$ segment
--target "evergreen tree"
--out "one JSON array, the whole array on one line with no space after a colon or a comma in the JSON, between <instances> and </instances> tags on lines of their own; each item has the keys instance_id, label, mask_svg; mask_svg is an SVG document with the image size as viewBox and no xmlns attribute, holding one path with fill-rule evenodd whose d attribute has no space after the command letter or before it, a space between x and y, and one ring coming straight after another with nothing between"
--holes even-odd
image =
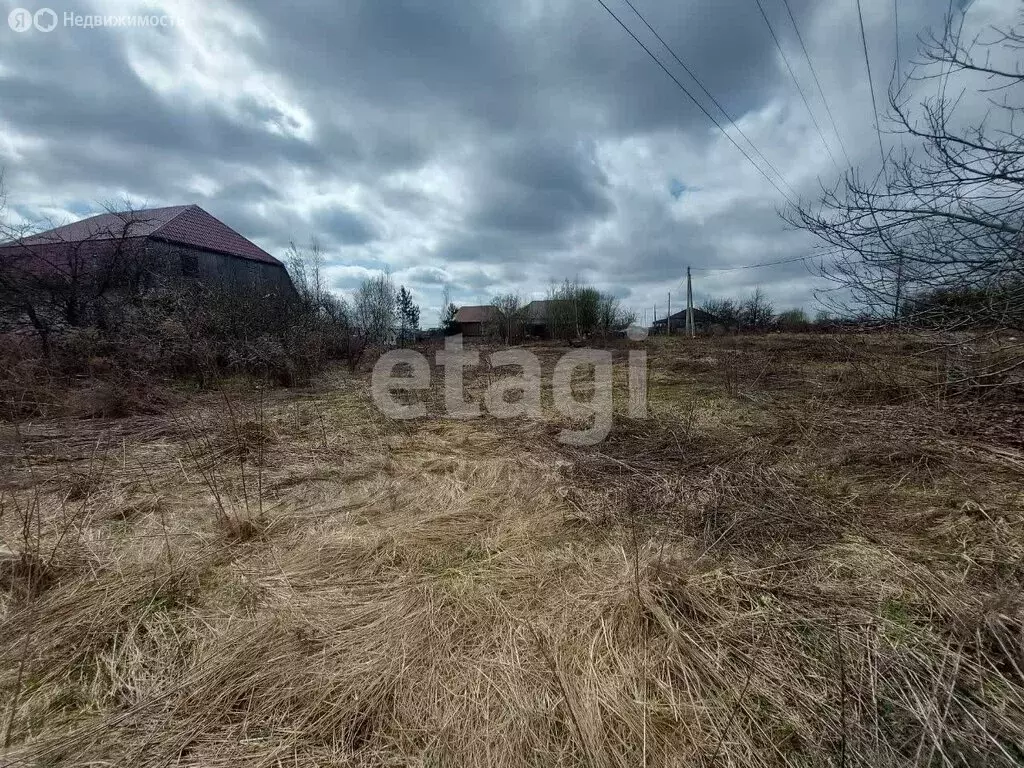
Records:
<instances>
[{"instance_id":1,"label":"evergreen tree","mask_svg":"<svg viewBox=\"0 0 1024 768\"><path fill-rule=\"evenodd\" d=\"M449 302L443 312L442 317L442 327L446 335L451 335L457 332L457 326L455 322L455 317L458 311L456 305L453 303Z\"/></svg>"},{"instance_id":2,"label":"evergreen tree","mask_svg":"<svg viewBox=\"0 0 1024 768\"><path fill-rule=\"evenodd\" d=\"M400 340L403 342L419 328L420 309L413 301L411 292L401 285L397 296L397 300L400 330Z\"/></svg>"}]
</instances>

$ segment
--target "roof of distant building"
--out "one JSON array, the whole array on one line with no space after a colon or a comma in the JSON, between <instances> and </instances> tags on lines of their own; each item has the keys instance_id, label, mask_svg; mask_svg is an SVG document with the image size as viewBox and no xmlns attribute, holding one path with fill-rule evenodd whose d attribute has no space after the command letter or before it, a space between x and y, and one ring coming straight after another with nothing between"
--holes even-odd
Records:
<instances>
[{"instance_id":1,"label":"roof of distant building","mask_svg":"<svg viewBox=\"0 0 1024 768\"><path fill-rule=\"evenodd\" d=\"M718 322L718 318L711 314L695 307L693 311L694 322L701 323L714 323ZM685 324L686 318L686 310L684 309L671 315L673 326ZM663 317L654 321L654 325L665 325L667 320Z\"/></svg>"},{"instance_id":2,"label":"roof of distant building","mask_svg":"<svg viewBox=\"0 0 1024 768\"><path fill-rule=\"evenodd\" d=\"M460 307L454 317L454 321L458 323L482 323L490 321L493 317L496 310L492 305L474 305Z\"/></svg>"},{"instance_id":3,"label":"roof of distant building","mask_svg":"<svg viewBox=\"0 0 1024 768\"><path fill-rule=\"evenodd\" d=\"M64 244L135 238L149 238L179 245L198 248L241 258L282 266L280 261L198 206L193 204L122 212L110 212L90 217L21 239L16 246L32 246ZM16 245L8 242L6 246Z\"/></svg>"}]
</instances>

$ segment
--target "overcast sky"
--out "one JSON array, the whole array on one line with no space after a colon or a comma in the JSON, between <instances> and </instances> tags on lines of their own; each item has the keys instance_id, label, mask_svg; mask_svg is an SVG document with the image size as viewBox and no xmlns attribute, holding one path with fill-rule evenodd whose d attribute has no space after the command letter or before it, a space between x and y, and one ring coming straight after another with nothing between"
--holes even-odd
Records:
<instances>
[{"instance_id":1,"label":"overcast sky","mask_svg":"<svg viewBox=\"0 0 1024 768\"><path fill-rule=\"evenodd\" d=\"M681 300L686 265L693 266L696 300L711 294L742 296L759 284L780 308L799 305L813 311L815 279L803 263L728 272L705 271L811 254L813 241L787 228L776 212L786 202L595 0L315 0L298 3L268 0L135 3L116 0L50 1L61 22L52 31L0 29L0 154L14 216L63 222L97 211L101 202L126 196L148 206L197 203L280 258L290 242L318 238L328 253L332 283L343 294L383 268L414 291L427 325L436 322L442 287L449 284L455 303L486 303L496 294L511 291L541 299L552 282L576 277L613 292L638 312ZM638 8L798 194L807 196L839 177L754 0L633 0ZM789 0L852 164L874 174L880 164L854 0ZM782 0L760 0L838 165L847 164ZM861 0L877 96L883 102L897 47L892 0ZM918 34L940 26L950 0L898 0L902 59L914 56ZM124 28L63 26L64 15L167 14L174 26ZM622 0L605 1L696 95L707 101ZM976 0L967 10L968 27L1009 20L1020 7L1018 0ZM4 19L18 6L36 12L42 3L0 1Z\"/></svg>"}]
</instances>

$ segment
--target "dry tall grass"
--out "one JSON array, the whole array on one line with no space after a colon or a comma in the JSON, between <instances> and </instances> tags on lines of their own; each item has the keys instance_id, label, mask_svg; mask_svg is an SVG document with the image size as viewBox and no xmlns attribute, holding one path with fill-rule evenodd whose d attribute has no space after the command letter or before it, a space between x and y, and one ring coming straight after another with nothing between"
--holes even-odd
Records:
<instances>
[{"instance_id":1,"label":"dry tall grass","mask_svg":"<svg viewBox=\"0 0 1024 768\"><path fill-rule=\"evenodd\" d=\"M199 396L171 413L112 420L45 421L4 425L0 533L12 555L3 560L0 641L3 761L12 765L499 765L1013 765L1024 761L1023 453L1014 408L958 404L942 392L935 362L874 341L780 339L659 341L652 344L652 420L619 419L609 440L591 449L558 445L558 422L384 422L367 402L364 380L338 375L313 393L254 392Z\"/></svg>"}]
</instances>

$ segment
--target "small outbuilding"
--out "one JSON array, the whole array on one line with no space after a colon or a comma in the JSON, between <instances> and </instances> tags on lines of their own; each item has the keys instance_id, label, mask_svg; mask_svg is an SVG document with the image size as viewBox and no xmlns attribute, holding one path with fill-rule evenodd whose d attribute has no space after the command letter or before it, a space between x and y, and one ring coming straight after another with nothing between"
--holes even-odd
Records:
<instances>
[{"instance_id":1,"label":"small outbuilding","mask_svg":"<svg viewBox=\"0 0 1024 768\"><path fill-rule=\"evenodd\" d=\"M490 305L479 305L475 306L464 306L458 309L453 320L456 327L456 332L468 337L478 337L488 334L495 318L496 308Z\"/></svg>"}]
</instances>

